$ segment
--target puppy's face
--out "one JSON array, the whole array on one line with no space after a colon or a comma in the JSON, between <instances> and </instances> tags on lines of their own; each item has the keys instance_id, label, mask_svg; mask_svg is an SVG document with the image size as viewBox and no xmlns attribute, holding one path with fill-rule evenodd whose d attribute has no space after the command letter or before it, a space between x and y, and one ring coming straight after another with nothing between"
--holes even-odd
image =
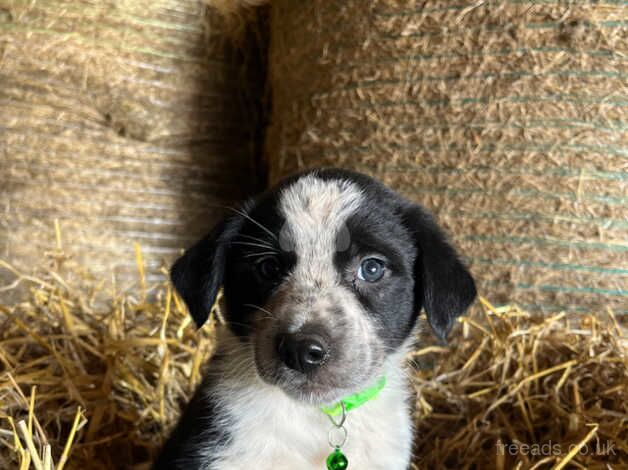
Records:
<instances>
[{"instance_id":1,"label":"puppy's face","mask_svg":"<svg viewBox=\"0 0 628 470\"><path fill-rule=\"evenodd\" d=\"M322 402L331 401L356 388L363 387L381 374L384 360L408 335L415 321L413 267L416 251L411 237L390 203L350 180L318 177L309 175L300 178L261 199L249 212L249 216L234 239L227 260L225 286L228 314L236 332L253 343L258 372L265 381L278 384L288 393L300 399Z\"/></svg>"},{"instance_id":2,"label":"puppy's face","mask_svg":"<svg viewBox=\"0 0 628 470\"><path fill-rule=\"evenodd\" d=\"M428 214L364 175L338 170L321 170L291 178L248 205L184 255L173 267L173 281L199 325L205 320L219 286L224 285L229 327L245 342L250 343L257 372L262 379L281 388L294 398L314 404L329 403L372 384L383 374L386 360L410 335L421 307L425 305L431 325L440 336L445 335L455 317L465 309L475 296L473 281Z\"/></svg>"}]
</instances>

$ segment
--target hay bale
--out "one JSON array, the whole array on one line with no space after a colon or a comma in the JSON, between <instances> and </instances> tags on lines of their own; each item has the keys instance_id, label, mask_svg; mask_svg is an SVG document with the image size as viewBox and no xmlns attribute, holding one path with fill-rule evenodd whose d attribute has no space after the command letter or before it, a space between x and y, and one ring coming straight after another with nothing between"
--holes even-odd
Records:
<instances>
[{"instance_id":1,"label":"hay bale","mask_svg":"<svg viewBox=\"0 0 628 470\"><path fill-rule=\"evenodd\" d=\"M0 257L28 272L45 251L55 248L55 219L59 220L65 246L72 246L77 266L84 266L97 276L110 278L113 271L119 283L135 278L133 248L135 241L143 246L148 280L156 278L160 265L211 227L224 212L224 205L234 204L254 190L255 119L241 89L248 80L253 91L256 87L241 53L230 44L222 30L222 20L199 0L129 1L94 2L89 0L39 1L6 0L0 3L0 202ZM13 275L0 269L5 278Z\"/></svg>"},{"instance_id":2,"label":"hay bale","mask_svg":"<svg viewBox=\"0 0 628 470\"><path fill-rule=\"evenodd\" d=\"M271 177L274 181L298 169L323 165L338 165L369 173L432 209L467 257L483 291L499 303L513 299L533 309L581 311L605 305L625 313L628 290L628 200L626 191L628 146L626 107L628 103L628 26L625 1L544 1L522 0L449 2L378 0L373 2L312 0L297 2L277 0L272 3L271 25L270 78L273 94L273 109L267 144Z\"/></svg>"}]
</instances>

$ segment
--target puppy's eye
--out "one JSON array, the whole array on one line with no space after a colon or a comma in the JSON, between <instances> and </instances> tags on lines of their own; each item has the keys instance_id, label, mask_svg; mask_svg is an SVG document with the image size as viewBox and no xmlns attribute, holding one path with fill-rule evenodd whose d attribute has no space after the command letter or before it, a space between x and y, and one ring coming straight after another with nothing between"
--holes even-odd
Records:
<instances>
[{"instance_id":1,"label":"puppy's eye","mask_svg":"<svg viewBox=\"0 0 628 470\"><path fill-rule=\"evenodd\" d=\"M359 266L357 275L359 279L364 281L373 283L381 280L384 274L385 270L385 266L384 262L376 258L367 258L361 262L360 266Z\"/></svg>"},{"instance_id":2,"label":"puppy's eye","mask_svg":"<svg viewBox=\"0 0 628 470\"><path fill-rule=\"evenodd\" d=\"M257 269L260 275L264 278L268 280L275 280L279 278L282 270L281 265L279 261L276 257L272 256L267 257L263 258L257 263Z\"/></svg>"}]
</instances>

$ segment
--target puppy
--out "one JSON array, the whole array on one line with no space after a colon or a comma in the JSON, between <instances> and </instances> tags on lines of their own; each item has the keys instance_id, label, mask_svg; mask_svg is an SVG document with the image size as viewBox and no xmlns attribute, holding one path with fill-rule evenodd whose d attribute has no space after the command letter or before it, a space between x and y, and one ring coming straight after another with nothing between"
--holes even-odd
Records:
<instances>
[{"instance_id":1,"label":"puppy","mask_svg":"<svg viewBox=\"0 0 628 470\"><path fill-rule=\"evenodd\" d=\"M410 464L413 437L410 390L403 361L412 346L416 321L422 307L435 334L444 340L456 317L467 308L477 294L473 279L429 213L364 174L326 168L293 176L249 203L185 253L172 267L172 282L199 327L204 324L221 286L224 290L226 325L219 332L217 350L206 376L158 458L154 469L248 470L252 469L319 470L327 468L350 468L362 470L405 470Z\"/></svg>"}]
</instances>

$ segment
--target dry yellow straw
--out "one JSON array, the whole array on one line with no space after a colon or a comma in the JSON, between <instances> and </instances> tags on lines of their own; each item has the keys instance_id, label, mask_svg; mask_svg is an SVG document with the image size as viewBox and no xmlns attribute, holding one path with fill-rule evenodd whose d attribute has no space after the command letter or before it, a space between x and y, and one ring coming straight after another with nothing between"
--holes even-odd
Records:
<instances>
[{"instance_id":1,"label":"dry yellow straw","mask_svg":"<svg viewBox=\"0 0 628 470\"><path fill-rule=\"evenodd\" d=\"M595 435L598 430L599 426L598 424L590 424L587 426L592 426L592 428L586 436L575 446L571 450L554 468L554 470L560 470L565 467L590 439Z\"/></svg>"},{"instance_id":2,"label":"dry yellow straw","mask_svg":"<svg viewBox=\"0 0 628 470\"><path fill-rule=\"evenodd\" d=\"M71 450L75 437L76 433L79 428L79 425L83 425L86 421L81 424L83 417L83 410L78 406L69 435L67 439L61 456L56 468L56 470L62 470L69 459Z\"/></svg>"},{"instance_id":3,"label":"dry yellow straw","mask_svg":"<svg viewBox=\"0 0 628 470\"><path fill-rule=\"evenodd\" d=\"M12 267L19 282L32 288L22 301L0 306L0 355L7 374L0 374L0 393L13 443L0 449L0 468L57 470L86 467L98 461L104 468L149 465L163 438L176 421L182 406L204 373L203 367L213 350L214 320L223 316L214 308L209 325L196 332L184 307L166 280L152 286L147 278L137 292L120 293L103 289L101 284L85 283L78 289L66 281L77 274L62 267L52 273L25 275ZM628 462L628 432L625 427L628 376L622 319L601 311L599 315L575 316L561 313L548 318L531 316L515 306L495 306L481 297L480 308L474 307L461 321L446 347L436 342L427 328L420 338L421 348L409 355L417 368L409 375L417 392L415 428L417 450L413 468L462 467L547 469L552 463L590 468L608 464L617 469ZM590 433L558 463L559 457L500 454L489 449L517 442L532 445L550 441L567 447L572 441L571 431L589 422L596 423ZM617 456L577 452L596 434L615 445ZM57 422L68 432L58 436ZM138 248L138 268L145 262ZM92 300L99 296L109 300L97 304ZM54 455L61 455L55 466Z\"/></svg>"},{"instance_id":4,"label":"dry yellow straw","mask_svg":"<svg viewBox=\"0 0 628 470\"><path fill-rule=\"evenodd\" d=\"M25 421L21 420L17 424L18 429L22 438L26 444L31 459L33 463L37 470L44 470L44 466L42 461L38 453L35 445L33 441L32 434L29 432L28 427Z\"/></svg>"}]
</instances>

